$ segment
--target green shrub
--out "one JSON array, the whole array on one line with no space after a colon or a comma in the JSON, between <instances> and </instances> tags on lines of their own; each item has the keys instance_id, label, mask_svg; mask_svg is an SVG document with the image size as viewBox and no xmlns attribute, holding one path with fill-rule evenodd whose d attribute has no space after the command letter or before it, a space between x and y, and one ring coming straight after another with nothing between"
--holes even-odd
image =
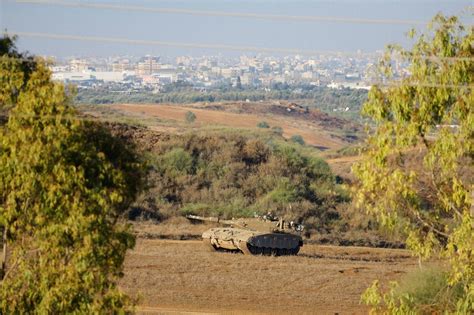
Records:
<instances>
[{"instance_id":1,"label":"green shrub","mask_svg":"<svg viewBox=\"0 0 474 315\"><path fill-rule=\"evenodd\" d=\"M185 116L186 122L191 123L193 123L196 119L196 115L191 111L187 111L189 112L186 112Z\"/></svg>"},{"instance_id":2,"label":"green shrub","mask_svg":"<svg viewBox=\"0 0 474 315\"><path fill-rule=\"evenodd\" d=\"M448 285L448 273L444 270L438 267L429 267L431 268L418 269L406 274L402 279L399 284L393 283L388 293L380 293L377 281L363 293L362 300L365 304L370 305L377 311L381 313L388 311L389 313L426 314L447 314L454 313L457 307L456 303L463 296L463 286L461 282L453 286Z\"/></svg>"},{"instance_id":3,"label":"green shrub","mask_svg":"<svg viewBox=\"0 0 474 315\"><path fill-rule=\"evenodd\" d=\"M192 169L193 163L193 159L191 155L182 148L176 148L166 153L161 157L160 162L160 167L174 175L181 175L190 173Z\"/></svg>"},{"instance_id":4,"label":"green shrub","mask_svg":"<svg viewBox=\"0 0 474 315\"><path fill-rule=\"evenodd\" d=\"M283 134L283 129L281 127L277 126L273 126L271 129L272 132L278 135L282 136Z\"/></svg>"},{"instance_id":5,"label":"green shrub","mask_svg":"<svg viewBox=\"0 0 474 315\"><path fill-rule=\"evenodd\" d=\"M286 203L296 202L299 196L298 189L295 185L290 182L290 179L286 178L282 178L277 187L274 188L268 195L271 199L274 202L282 204L288 204Z\"/></svg>"},{"instance_id":6,"label":"green shrub","mask_svg":"<svg viewBox=\"0 0 474 315\"><path fill-rule=\"evenodd\" d=\"M262 121L258 123L257 126L259 128L270 128L270 126L266 121Z\"/></svg>"},{"instance_id":7,"label":"green shrub","mask_svg":"<svg viewBox=\"0 0 474 315\"><path fill-rule=\"evenodd\" d=\"M448 286L448 273L440 268L431 267L433 268L426 268L409 273L401 280L398 288L395 292L395 298L406 303L421 313L431 314L434 313L441 313L448 310L454 310L456 307L456 302L463 292L463 287L459 284L453 287Z\"/></svg>"},{"instance_id":8,"label":"green shrub","mask_svg":"<svg viewBox=\"0 0 474 315\"><path fill-rule=\"evenodd\" d=\"M294 135L290 138L290 142L291 141L295 143L299 143L297 144L304 145L305 143L305 142L302 136L300 135Z\"/></svg>"}]
</instances>

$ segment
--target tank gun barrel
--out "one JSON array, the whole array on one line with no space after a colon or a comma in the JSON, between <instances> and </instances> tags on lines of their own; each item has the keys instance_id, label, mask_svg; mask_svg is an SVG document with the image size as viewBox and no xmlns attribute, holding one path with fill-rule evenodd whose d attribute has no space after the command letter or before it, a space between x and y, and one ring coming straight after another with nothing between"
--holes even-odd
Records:
<instances>
[{"instance_id":1,"label":"tank gun barrel","mask_svg":"<svg viewBox=\"0 0 474 315\"><path fill-rule=\"evenodd\" d=\"M227 220L221 219L217 217L206 217L194 215L186 215L186 218L193 220L201 221L205 221L218 223L228 225L237 224L237 222L232 220Z\"/></svg>"}]
</instances>

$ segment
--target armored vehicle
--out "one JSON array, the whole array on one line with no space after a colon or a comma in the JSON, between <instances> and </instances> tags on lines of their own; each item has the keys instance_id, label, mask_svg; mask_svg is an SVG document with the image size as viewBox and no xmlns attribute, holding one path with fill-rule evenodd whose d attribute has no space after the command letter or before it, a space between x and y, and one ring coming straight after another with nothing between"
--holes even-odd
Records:
<instances>
[{"instance_id":1,"label":"armored vehicle","mask_svg":"<svg viewBox=\"0 0 474 315\"><path fill-rule=\"evenodd\" d=\"M245 254L260 255L271 255L275 256L286 255L296 255L299 251L303 243L302 237L298 234L302 232L304 226L290 222L288 225L283 219L277 220L270 216L233 220L223 220L213 217L204 217L192 215L186 217L191 220L216 222L226 227L211 228L202 234L203 241L205 245L213 250L218 250L239 251Z\"/></svg>"}]
</instances>

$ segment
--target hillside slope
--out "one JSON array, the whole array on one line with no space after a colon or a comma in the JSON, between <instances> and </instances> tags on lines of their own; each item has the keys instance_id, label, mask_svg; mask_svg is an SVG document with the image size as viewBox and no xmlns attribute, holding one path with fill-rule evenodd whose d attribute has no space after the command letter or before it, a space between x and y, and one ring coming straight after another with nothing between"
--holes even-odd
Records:
<instances>
[{"instance_id":1,"label":"hillside slope","mask_svg":"<svg viewBox=\"0 0 474 315\"><path fill-rule=\"evenodd\" d=\"M351 122L335 118L331 120L327 114L321 114L319 120L318 115L312 114L308 118L304 115L293 114L287 115L280 113L276 110L263 111L264 107L257 110L249 110L248 106L244 106L244 111L239 113L232 110L235 105L227 105L221 108L215 107L207 108L206 106L162 105L117 104L119 105L108 105L110 108L138 118L141 117L146 118L155 117L164 120L169 120L184 124L186 112L192 111L197 117L194 127L200 127L212 125L217 125L235 128L240 128L255 129L258 123L264 121L268 123L270 127L282 127L283 135L286 138L296 135L302 136L306 144L310 145L322 150L337 149L350 144L354 139L353 135L346 136L350 133L354 133L358 130ZM258 105L253 108L259 108Z\"/></svg>"}]
</instances>

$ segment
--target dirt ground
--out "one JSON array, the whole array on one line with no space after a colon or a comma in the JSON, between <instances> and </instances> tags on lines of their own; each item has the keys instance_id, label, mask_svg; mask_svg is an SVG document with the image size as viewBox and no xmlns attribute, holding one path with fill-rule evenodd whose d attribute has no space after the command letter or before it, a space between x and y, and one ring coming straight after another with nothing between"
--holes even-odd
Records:
<instances>
[{"instance_id":1,"label":"dirt ground","mask_svg":"<svg viewBox=\"0 0 474 315\"><path fill-rule=\"evenodd\" d=\"M271 126L278 126L282 128L284 137L289 138L294 135L301 135L307 144L315 146L324 149L336 149L348 144L341 140L332 136L323 128L314 123L307 122L300 119L289 117L282 117L274 115L259 115L253 114L235 113L220 111L173 105L156 104L150 105L126 104L119 104L117 105L110 105L109 107L126 113L127 114L142 115L145 117L153 116L164 120L185 121L185 113L190 110L194 112L196 116L196 126L211 125L219 125L237 128L256 128L257 124L262 121L266 121Z\"/></svg>"},{"instance_id":2,"label":"dirt ground","mask_svg":"<svg viewBox=\"0 0 474 315\"><path fill-rule=\"evenodd\" d=\"M326 162L330 165L331 169L334 173L334 174L338 175L342 177L348 181L351 182L355 180L355 178L351 171L352 165L356 162L360 161L362 158L361 154L356 156L345 156L337 158L327 159L326 158Z\"/></svg>"},{"instance_id":3,"label":"dirt ground","mask_svg":"<svg viewBox=\"0 0 474 315\"><path fill-rule=\"evenodd\" d=\"M137 308L139 314L345 314L367 314L368 309L359 303L361 294L377 278L384 283L399 279L411 269L417 268L418 262L408 251L399 249L383 249L360 247L345 247L304 244L298 256L275 257L257 256L209 251L200 240L194 240L209 226L203 225L190 226L189 222L181 217L171 224L134 224L138 238L135 250L128 252L125 263L124 276L119 285L129 295L140 298ZM282 126L286 138L296 134L302 135L308 144L333 149L346 145L341 140L333 137L318 125L299 120L277 116L226 112L172 105L134 105L122 104L109 107L136 118L158 118L162 121L171 120L171 124L157 125L161 128L177 128L174 123L184 124L185 114L190 109L197 115L196 127L213 124L239 128L256 128L257 123L264 120L272 126ZM337 174L348 175L351 164L359 157L340 157L328 161Z\"/></svg>"},{"instance_id":4,"label":"dirt ground","mask_svg":"<svg viewBox=\"0 0 474 315\"><path fill-rule=\"evenodd\" d=\"M409 270L417 266L417 262L406 250L312 245L304 245L298 256L275 257L261 256L248 256L241 254L217 252L212 252L206 249L200 240L164 240L139 238L135 249L128 254L125 263L125 275L120 285L129 295L141 297L137 311L142 314L367 314L367 308L359 303L361 294L375 278L387 281L397 279Z\"/></svg>"}]
</instances>

